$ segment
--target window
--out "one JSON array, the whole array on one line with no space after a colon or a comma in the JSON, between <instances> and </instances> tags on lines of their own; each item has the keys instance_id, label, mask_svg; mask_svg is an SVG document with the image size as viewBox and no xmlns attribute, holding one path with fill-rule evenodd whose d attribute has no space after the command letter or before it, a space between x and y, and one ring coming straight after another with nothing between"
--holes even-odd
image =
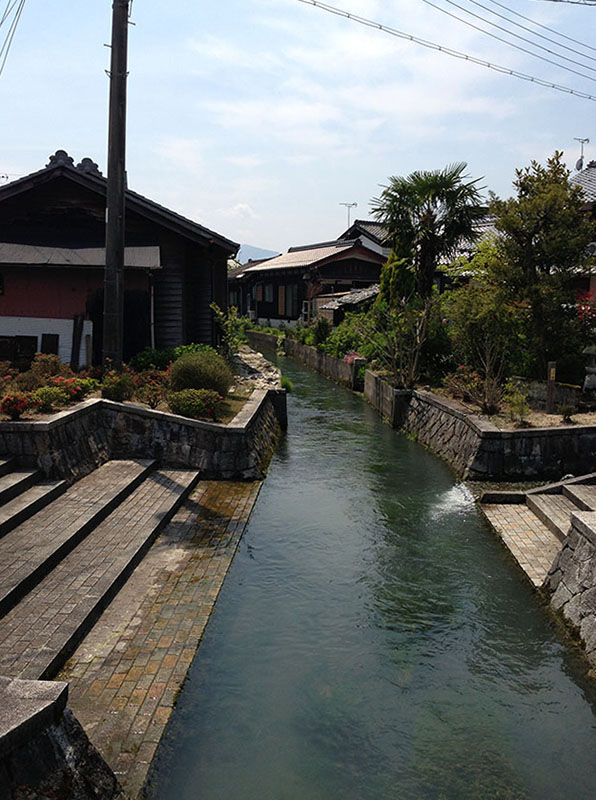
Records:
<instances>
[{"instance_id":1,"label":"window","mask_svg":"<svg viewBox=\"0 0 596 800\"><path fill-rule=\"evenodd\" d=\"M285 300L285 316L292 318L296 318L298 315L298 288L297 284L291 284L286 287Z\"/></svg>"},{"instance_id":2,"label":"window","mask_svg":"<svg viewBox=\"0 0 596 800\"><path fill-rule=\"evenodd\" d=\"M271 284L266 284L264 288L264 296L265 302L272 303L273 301L273 285Z\"/></svg>"}]
</instances>

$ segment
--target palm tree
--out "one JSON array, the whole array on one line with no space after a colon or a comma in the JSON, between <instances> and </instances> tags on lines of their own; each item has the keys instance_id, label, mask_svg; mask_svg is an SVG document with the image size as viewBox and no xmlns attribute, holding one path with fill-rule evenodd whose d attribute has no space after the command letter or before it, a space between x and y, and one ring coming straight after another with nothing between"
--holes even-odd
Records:
<instances>
[{"instance_id":1,"label":"palm tree","mask_svg":"<svg viewBox=\"0 0 596 800\"><path fill-rule=\"evenodd\" d=\"M414 268L417 292L424 301L431 297L435 272L439 264L452 259L458 246L465 240L471 241L475 238L474 223L487 212L481 204L480 190L477 185L479 179L471 180L464 174L467 164L462 162L450 165L442 170L414 172L407 177L392 177L379 198L374 198L371 203L373 214L385 227L396 255L410 260Z\"/></svg>"}]
</instances>

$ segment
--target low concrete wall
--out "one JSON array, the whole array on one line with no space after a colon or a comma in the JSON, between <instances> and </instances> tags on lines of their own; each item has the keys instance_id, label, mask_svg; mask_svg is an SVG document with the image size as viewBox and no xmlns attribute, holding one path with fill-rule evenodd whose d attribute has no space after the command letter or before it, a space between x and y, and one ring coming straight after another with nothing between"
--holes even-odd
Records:
<instances>
[{"instance_id":1,"label":"low concrete wall","mask_svg":"<svg viewBox=\"0 0 596 800\"><path fill-rule=\"evenodd\" d=\"M262 479L281 429L285 422L285 390L272 390L256 390L238 415L227 425L190 419L129 404L117 403L103 399L92 399L40 422L0 421L0 453L17 457L21 466L38 466L46 476L75 481L111 458L155 458L172 465L200 469L206 479Z\"/></svg>"},{"instance_id":2,"label":"low concrete wall","mask_svg":"<svg viewBox=\"0 0 596 800\"><path fill-rule=\"evenodd\" d=\"M394 389L372 372L367 371L365 378L365 397L378 412L394 426L411 435L449 462L460 477L478 480L502 480L559 479L566 474L581 474L594 471L596 463L596 426L568 426L501 431L489 422L475 415L457 403L418 389L410 393Z\"/></svg>"},{"instance_id":3,"label":"low concrete wall","mask_svg":"<svg viewBox=\"0 0 596 800\"><path fill-rule=\"evenodd\" d=\"M585 648L587 656L593 668L596 668L596 512L580 512L572 514L570 531L558 556L555 560L543 587L550 595L551 606L560 612L565 620L578 634Z\"/></svg>"},{"instance_id":4,"label":"low concrete wall","mask_svg":"<svg viewBox=\"0 0 596 800\"><path fill-rule=\"evenodd\" d=\"M305 345L290 337L285 337L284 342L285 353L295 358L321 374L353 390L362 390L362 384L358 377L359 369L367 364L363 359L356 359L350 364L342 359L338 359L319 351L314 347Z\"/></svg>"},{"instance_id":5,"label":"low concrete wall","mask_svg":"<svg viewBox=\"0 0 596 800\"><path fill-rule=\"evenodd\" d=\"M263 346L276 349L280 340L283 342L284 338L283 336L278 336L271 334L262 333L252 330L246 331L246 333L249 344L252 348L257 350Z\"/></svg>"},{"instance_id":6,"label":"low concrete wall","mask_svg":"<svg viewBox=\"0 0 596 800\"><path fill-rule=\"evenodd\" d=\"M0 798L68 798L72 800L126 800L115 776L90 742L82 728L67 707L68 684L56 682L26 681L0 677L0 698L3 713L0 717Z\"/></svg>"}]
</instances>

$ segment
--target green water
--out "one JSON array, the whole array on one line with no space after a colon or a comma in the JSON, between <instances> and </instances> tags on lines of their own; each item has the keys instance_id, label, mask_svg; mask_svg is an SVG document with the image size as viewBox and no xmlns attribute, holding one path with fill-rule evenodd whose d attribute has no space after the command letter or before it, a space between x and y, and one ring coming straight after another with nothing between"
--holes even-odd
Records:
<instances>
[{"instance_id":1,"label":"green water","mask_svg":"<svg viewBox=\"0 0 596 800\"><path fill-rule=\"evenodd\" d=\"M442 461L385 426L362 400L288 359L282 366L295 385L289 400L290 429L279 447L152 770L148 795L156 800L463 800L587 800L596 797L596 732L593 690L581 679L583 665L564 644L550 616L474 506L471 496Z\"/></svg>"}]
</instances>

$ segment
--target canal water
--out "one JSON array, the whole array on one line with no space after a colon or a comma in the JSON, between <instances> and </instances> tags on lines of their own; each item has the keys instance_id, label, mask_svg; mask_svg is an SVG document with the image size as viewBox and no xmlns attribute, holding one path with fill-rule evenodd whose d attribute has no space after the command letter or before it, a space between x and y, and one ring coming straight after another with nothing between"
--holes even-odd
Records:
<instances>
[{"instance_id":1,"label":"canal water","mask_svg":"<svg viewBox=\"0 0 596 800\"><path fill-rule=\"evenodd\" d=\"M292 361L284 360L281 366L295 386L289 398L289 429L277 452L160 749L150 777L149 797L159 800L589 800L596 797L596 730L594 690L581 678L586 665L564 643L555 623L475 507L469 492L442 461L382 423L364 401Z\"/></svg>"}]
</instances>

